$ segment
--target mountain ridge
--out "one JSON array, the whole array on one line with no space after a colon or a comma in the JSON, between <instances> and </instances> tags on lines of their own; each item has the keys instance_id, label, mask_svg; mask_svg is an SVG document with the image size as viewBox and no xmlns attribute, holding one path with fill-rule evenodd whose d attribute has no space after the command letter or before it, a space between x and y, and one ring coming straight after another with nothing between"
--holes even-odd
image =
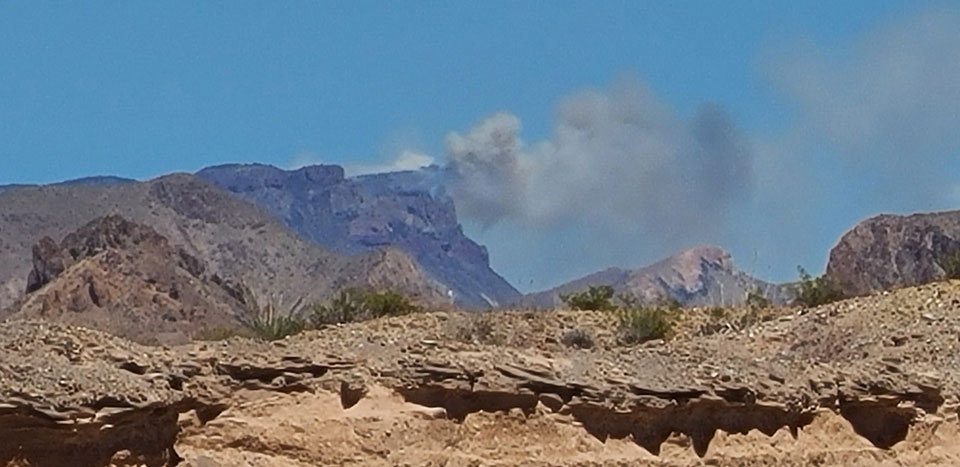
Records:
<instances>
[{"instance_id":1,"label":"mountain ridge","mask_svg":"<svg viewBox=\"0 0 960 467\"><path fill-rule=\"evenodd\" d=\"M446 286L455 304L469 308L487 308L510 303L521 294L490 267L488 250L466 236L458 220L453 200L432 182L436 168L347 177L342 167L333 165L313 165L294 170L285 170L265 164L229 164L201 169L196 175L242 199L259 206L294 231L320 245L342 253L357 253L388 245L407 252L431 279Z\"/></svg>"},{"instance_id":2,"label":"mountain ridge","mask_svg":"<svg viewBox=\"0 0 960 467\"><path fill-rule=\"evenodd\" d=\"M625 269L617 267L607 268L546 290L525 295L518 303L522 306L545 307L562 306L561 295L581 291L591 286L610 285L616 292L632 295L646 303L653 303L665 299L675 300L683 306L722 305L739 305L744 303L747 293L756 291L776 304L787 303L792 297L791 284L774 284L763 281L735 268L730 253L716 246L699 246L681 250L657 262L635 269Z\"/></svg>"},{"instance_id":3,"label":"mountain ridge","mask_svg":"<svg viewBox=\"0 0 960 467\"><path fill-rule=\"evenodd\" d=\"M297 235L258 207L238 199L192 174L167 175L145 182L115 184L106 186L79 184L21 187L0 192L0 308L7 307L25 292L27 274L31 267L31 248L42 237L61 238L95 218L118 213L133 222L150 226L176 246L207 263L213 273L247 283L254 293L262 297L303 297L308 300L322 300L344 286L371 286L371 282L386 286L396 287L398 291L433 302L446 300L437 285L425 278L410 258L398 251L389 253L373 251L357 255L345 255L329 251Z\"/></svg>"}]
</instances>

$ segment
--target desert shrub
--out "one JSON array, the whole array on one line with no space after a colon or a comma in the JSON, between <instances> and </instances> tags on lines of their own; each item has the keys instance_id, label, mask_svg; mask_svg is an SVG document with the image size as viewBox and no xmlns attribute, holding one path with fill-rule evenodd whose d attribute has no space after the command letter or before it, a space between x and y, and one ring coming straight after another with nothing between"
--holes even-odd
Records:
<instances>
[{"instance_id":1,"label":"desert shrub","mask_svg":"<svg viewBox=\"0 0 960 467\"><path fill-rule=\"evenodd\" d=\"M317 303L312 306L312 311L310 315L310 320L315 327L321 327L326 325L346 323L366 319L368 312L362 299L357 291L350 289L342 289L330 300L325 304Z\"/></svg>"},{"instance_id":2,"label":"desert shrub","mask_svg":"<svg viewBox=\"0 0 960 467\"><path fill-rule=\"evenodd\" d=\"M721 320L727 317L727 311L724 307L714 306L707 309L707 314L711 319L716 320Z\"/></svg>"},{"instance_id":3,"label":"desert shrub","mask_svg":"<svg viewBox=\"0 0 960 467\"><path fill-rule=\"evenodd\" d=\"M268 341L278 340L301 332L306 329L306 320L305 320L293 313L285 315L276 313L272 306L268 306L257 315L249 324L249 328L257 338Z\"/></svg>"},{"instance_id":4,"label":"desert shrub","mask_svg":"<svg viewBox=\"0 0 960 467\"><path fill-rule=\"evenodd\" d=\"M759 289L755 289L747 293L745 299L745 304L748 308L755 309L764 308L768 308L772 305L770 299L763 295Z\"/></svg>"},{"instance_id":5,"label":"desert shrub","mask_svg":"<svg viewBox=\"0 0 960 467\"><path fill-rule=\"evenodd\" d=\"M308 322L302 317L300 312L303 301L302 297L285 311L278 311L277 300L271 300L263 301L258 299L251 294L248 304L248 312L252 317L246 318L243 322L249 334L256 338L269 341L277 340L305 331Z\"/></svg>"},{"instance_id":6,"label":"desert shrub","mask_svg":"<svg viewBox=\"0 0 960 467\"><path fill-rule=\"evenodd\" d=\"M944 271L946 279L960 279L960 248L950 253L946 254L943 259L939 262L941 267Z\"/></svg>"},{"instance_id":7,"label":"desert shrub","mask_svg":"<svg viewBox=\"0 0 960 467\"><path fill-rule=\"evenodd\" d=\"M478 312L470 315L465 323L459 326L456 331L456 335L457 339L463 342L492 345L499 345L503 343L503 338L496 333L496 328L494 320L489 313Z\"/></svg>"},{"instance_id":8,"label":"desert shrub","mask_svg":"<svg viewBox=\"0 0 960 467\"><path fill-rule=\"evenodd\" d=\"M808 274L804 268L798 266L799 280L799 285L797 289L797 295L795 299L795 304L805 307L814 307L844 299L844 293L825 276L821 276L815 278Z\"/></svg>"},{"instance_id":9,"label":"desert shrub","mask_svg":"<svg viewBox=\"0 0 960 467\"><path fill-rule=\"evenodd\" d=\"M632 308L623 308L617 311L618 326L621 342L630 345L642 343L650 340L664 338L673 326L667 311L661 308L636 307Z\"/></svg>"},{"instance_id":10,"label":"desert shrub","mask_svg":"<svg viewBox=\"0 0 960 467\"><path fill-rule=\"evenodd\" d=\"M662 296L656 300L656 307L659 308L669 310L678 310L682 308L680 301L673 297L669 296Z\"/></svg>"},{"instance_id":11,"label":"desert shrub","mask_svg":"<svg viewBox=\"0 0 960 467\"><path fill-rule=\"evenodd\" d=\"M392 291L366 291L355 289L342 289L331 300L324 304L313 304L310 319L314 326L319 327L326 325L346 323L366 320L386 316L397 316L420 311L422 309L405 296Z\"/></svg>"},{"instance_id":12,"label":"desert shrub","mask_svg":"<svg viewBox=\"0 0 960 467\"><path fill-rule=\"evenodd\" d=\"M413 303L409 298L401 294L387 290L389 291L367 292L361 295L361 299L365 307L372 317L393 316L398 316L421 311L421 308Z\"/></svg>"},{"instance_id":13,"label":"desert shrub","mask_svg":"<svg viewBox=\"0 0 960 467\"><path fill-rule=\"evenodd\" d=\"M614 296L614 291L612 287L607 285L591 286L585 291L568 294L562 294L560 297L562 301L575 310L609 311L616 308L612 300Z\"/></svg>"},{"instance_id":14,"label":"desert shrub","mask_svg":"<svg viewBox=\"0 0 960 467\"><path fill-rule=\"evenodd\" d=\"M573 347L583 349L588 349L594 346L593 338L589 332L581 328L575 328L564 333L560 340L562 344L568 347Z\"/></svg>"}]
</instances>

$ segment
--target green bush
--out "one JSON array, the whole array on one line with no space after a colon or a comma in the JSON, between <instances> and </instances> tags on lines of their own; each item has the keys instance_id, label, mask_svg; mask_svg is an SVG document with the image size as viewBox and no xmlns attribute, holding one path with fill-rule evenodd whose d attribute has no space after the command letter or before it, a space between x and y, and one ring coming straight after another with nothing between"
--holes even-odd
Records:
<instances>
[{"instance_id":1,"label":"green bush","mask_svg":"<svg viewBox=\"0 0 960 467\"><path fill-rule=\"evenodd\" d=\"M307 326L307 321L303 319L300 312L303 298L298 299L295 303L284 312L279 312L273 300L262 302L251 294L247 303L247 308L251 317L243 319L243 323L248 332L252 337L269 341L278 340L304 331ZM222 337L214 335L212 337Z\"/></svg>"},{"instance_id":2,"label":"green bush","mask_svg":"<svg viewBox=\"0 0 960 467\"><path fill-rule=\"evenodd\" d=\"M795 300L795 304L805 307L813 307L822 305L841 300L845 298L844 293L826 277L822 276L814 278L808 274L804 268L798 266L798 270L800 282L797 291L797 296Z\"/></svg>"},{"instance_id":3,"label":"green bush","mask_svg":"<svg viewBox=\"0 0 960 467\"><path fill-rule=\"evenodd\" d=\"M960 279L960 248L950 253L945 255L943 259L940 262L940 266L944 271L946 279Z\"/></svg>"},{"instance_id":4,"label":"green bush","mask_svg":"<svg viewBox=\"0 0 960 467\"><path fill-rule=\"evenodd\" d=\"M314 304L312 308L311 321L317 328L325 325L338 324L361 321L386 316L399 316L423 310L406 297L393 291L366 291L355 289L342 289L327 304Z\"/></svg>"},{"instance_id":5,"label":"green bush","mask_svg":"<svg viewBox=\"0 0 960 467\"><path fill-rule=\"evenodd\" d=\"M381 292L368 292L361 295L363 303L369 313L372 317L397 316L408 314L421 311L420 307L411 302L406 296L392 291L383 291Z\"/></svg>"},{"instance_id":6,"label":"green bush","mask_svg":"<svg viewBox=\"0 0 960 467\"><path fill-rule=\"evenodd\" d=\"M605 285L599 286L591 286L585 291L568 294L561 294L560 299L570 307L576 310L610 311L616 308L612 300L614 296L614 290L611 286Z\"/></svg>"},{"instance_id":7,"label":"green bush","mask_svg":"<svg viewBox=\"0 0 960 467\"><path fill-rule=\"evenodd\" d=\"M276 313L272 305L262 310L249 324L249 328L257 338L268 341L280 340L286 337L300 333L306 329L306 321L292 312L286 315Z\"/></svg>"},{"instance_id":8,"label":"green bush","mask_svg":"<svg viewBox=\"0 0 960 467\"><path fill-rule=\"evenodd\" d=\"M632 308L624 308L617 311L619 333L622 342L629 345L639 344L651 340L664 338L671 329L672 325L671 320L666 310L659 308L636 307Z\"/></svg>"}]
</instances>

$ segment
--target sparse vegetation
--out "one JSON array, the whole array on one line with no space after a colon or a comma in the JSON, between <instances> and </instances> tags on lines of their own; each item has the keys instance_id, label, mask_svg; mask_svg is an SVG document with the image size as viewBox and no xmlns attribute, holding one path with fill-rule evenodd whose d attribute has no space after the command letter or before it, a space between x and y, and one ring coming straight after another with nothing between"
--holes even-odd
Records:
<instances>
[{"instance_id":1,"label":"sparse vegetation","mask_svg":"<svg viewBox=\"0 0 960 467\"><path fill-rule=\"evenodd\" d=\"M560 340L562 344L568 347L573 347L583 349L588 349L594 346L593 338L589 332L581 328L575 328L564 333Z\"/></svg>"},{"instance_id":2,"label":"sparse vegetation","mask_svg":"<svg viewBox=\"0 0 960 467\"><path fill-rule=\"evenodd\" d=\"M286 337L300 333L306 329L306 321L300 317L293 313L285 315L276 313L272 306L268 306L249 323L249 328L257 338L268 341L280 340Z\"/></svg>"},{"instance_id":3,"label":"sparse vegetation","mask_svg":"<svg viewBox=\"0 0 960 467\"><path fill-rule=\"evenodd\" d=\"M299 299L284 312L277 311L276 300L261 301L253 298L252 293L250 302L252 318L244 323L252 336L261 340L272 341L281 339L304 331L307 327L307 322L300 314L303 298Z\"/></svg>"},{"instance_id":4,"label":"sparse vegetation","mask_svg":"<svg viewBox=\"0 0 960 467\"><path fill-rule=\"evenodd\" d=\"M613 311L616 307L613 302L614 290L611 286L604 285L598 286L591 286L585 291L568 294L562 294L560 297L562 301L570 307L576 310L607 311Z\"/></svg>"},{"instance_id":5,"label":"sparse vegetation","mask_svg":"<svg viewBox=\"0 0 960 467\"><path fill-rule=\"evenodd\" d=\"M945 255L943 259L940 262L940 266L944 271L946 279L960 279L960 247L952 252Z\"/></svg>"},{"instance_id":6,"label":"sparse vegetation","mask_svg":"<svg viewBox=\"0 0 960 467\"><path fill-rule=\"evenodd\" d=\"M494 320L491 313L481 312L470 314L467 318L467 322L458 327L456 331L456 335L457 339L463 342L491 345L498 345L503 344L504 338L497 334Z\"/></svg>"},{"instance_id":7,"label":"sparse vegetation","mask_svg":"<svg viewBox=\"0 0 960 467\"><path fill-rule=\"evenodd\" d=\"M713 306L715 307L711 307L706 311L709 317L714 320L721 320L725 318L727 314L727 310L725 308L717 306Z\"/></svg>"},{"instance_id":8,"label":"sparse vegetation","mask_svg":"<svg viewBox=\"0 0 960 467\"><path fill-rule=\"evenodd\" d=\"M321 327L326 325L347 323L387 316L399 316L423 310L404 295L391 291L366 291L355 289L343 289L328 302L324 304L313 304L310 320L314 326Z\"/></svg>"},{"instance_id":9,"label":"sparse vegetation","mask_svg":"<svg viewBox=\"0 0 960 467\"><path fill-rule=\"evenodd\" d=\"M650 340L664 338L673 326L667 311L661 308L634 307L632 308L623 308L617 311L618 323L618 329L622 343L629 345L639 344Z\"/></svg>"},{"instance_id":10,"label":"sparse vegetation","mask_svg":"<svg viewBox=\"0 0 960 467\"><path fill-rule=\"evenodd\" d=\"M794 303L803 307L814 307L830 303L845 298L844 293L826 277L822 276L814 278L802 267L798 266L799 280L800 282L797 291L797 296Z\"/></svg>"},{"instance_id":11,"label":"sparse vegetation","mask_svg":"<svg viewBox=\"0 0 960 467\"><path fill-rule=\"evenodd\" d=\"M757 309L768 308L772 305L770 299L763 295L759 289L754 289L746 294L745 300L745 304L748 308L753 309Z\"/></svg>"}]
</instances>

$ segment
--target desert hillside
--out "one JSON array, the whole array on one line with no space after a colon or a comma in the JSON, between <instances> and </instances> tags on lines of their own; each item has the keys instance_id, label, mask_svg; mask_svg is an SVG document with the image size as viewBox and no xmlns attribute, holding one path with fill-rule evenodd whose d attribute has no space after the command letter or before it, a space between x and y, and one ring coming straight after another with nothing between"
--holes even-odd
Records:
<instances>
[{"instance_id":1,"label":"desert hillside","mask_svg":"<svg viewBox=\"0 0 960 467\"><path fill-rule=\"evenodd\" d=\"M162 348L143 347L99 332L42 321L11 321L0 325L0 345L5 351L0 370L0 464L57 466L134 465L250 466L329 465L522 465L526 466L717 465L956 465L960 460L958 422L960 282L940 282L809 308L733 309L688 309L678 314L668 338L629 346L616 312L560 311L549 312L423 313L322 328L269 343L241 338Z\"/></svg>"},{"instance_id":2,"label":"desert hillside","mask_svg":"<svg viewBox=\"0 0 960 467\"><path fill-rule=\"evenodd\" d=\"M347 286L366 286L389 287L426 300L447 300L445 290L427 278L409 256L388 246L353 255L340 254L323 248L299 236L257 207L236 198L195 176L175 173L146 182L75 183L11 188L0 193L0 309L9 306L24 295L32 263L32 248L43 236L59 241L96 218L111 215L119 215L132 222L150 227L175 247L204 262L211 274L245 284L259 297L304 297L307 301L320 300Z\"/></svg>"}]
</instances>

